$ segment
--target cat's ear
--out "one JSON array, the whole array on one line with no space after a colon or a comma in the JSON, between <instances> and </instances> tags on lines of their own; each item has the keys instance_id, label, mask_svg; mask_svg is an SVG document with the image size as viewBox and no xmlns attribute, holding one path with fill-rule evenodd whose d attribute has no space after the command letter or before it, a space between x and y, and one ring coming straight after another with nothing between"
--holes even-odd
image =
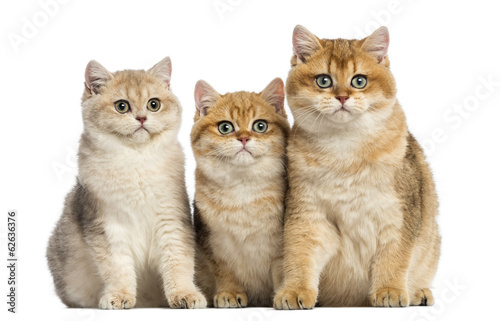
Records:
<instances>
[{"instance_id":1,"label":"cat's ear","mask_svg":"<svg viewBox=\"0 0 500 321\"><path fill-rule=\"evenodd\" d=\"M194 94L196 107L197 109L197 114L201 117L207 115L208 109L214 105L220 97L219 93L211 86L207 82L203 80L199 80L196 84Z\"/></svg>"},{"instance_id":2,"label":"cat's ear","mask_svg":"<svg viewBox=\"0 0 500 321\"><path fill-rule=\"evenodd\" d=\"M272 80L260 94L261 97L275 108L275 111L282 116L286 117L286 115L284 107L285 97L284 84L281 78L276 78Z\"/></svg>"},{"instance_id":3,"label":"cat's ear","mask_svg":"<svg viewBox=\"0 0 500 321\"><path fill-rule=\"evenodd\" d=\"M87 65L85 72L85 84L88 91L92 94L98 94L100 87L104 86L113 76L107 69L95 60L91 60Z\"/></svg>"},{"instance_id":4,"label":"cat's ear","mask_svg":"<svg viewBox=\"0 0 500 321\"><path fill-rule=\"evenodd\" d=\"M310 56L318 50L322 48L319 39L312 33L304 27L298 24L294 29L293 34L293 49L295 54L299 61L304 62Z\"/></svg>"},{"instance_id":5,"label":"cat's ear","mask_svg":"<svg viewBox=\"0 0 500 321\"><path fill-rule=\"evenodd\" d=\"M371 55L376 58L379 63L383 62L387 55L388 48L389 44L389 31L384 25L376 30L369 36L365 38L362 47L363 50L367 52Z\"/></svg>"},{"instance_id":6,"label":"cat's ear","mask_svg":"<svg viewBox=\"0 0 500 321\"><path fill-rule=\"evenodd\" d=\"M169 86L170 88L170 83L172 71L172 65L170 57L167 56L159 62L152 67L152 68L147 71L165 82L168 88Z\"/></svg>"}]
</instances>

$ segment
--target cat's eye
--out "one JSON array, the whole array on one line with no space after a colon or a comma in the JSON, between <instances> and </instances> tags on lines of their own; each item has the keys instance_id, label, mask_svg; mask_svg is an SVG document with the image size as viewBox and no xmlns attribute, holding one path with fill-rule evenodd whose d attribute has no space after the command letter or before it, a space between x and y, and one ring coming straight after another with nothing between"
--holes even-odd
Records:
<instances>
[{"instance_id":1,"label":"cat's eye","mask_svg":"<svg viewBox=\"0 0 500 321\"><path fill-rule=\"evenodd\" d=\"M262 120L258 120L254 122L253 126L253 130L258 133L262 133L266 132L268 128L268 124L266 121Z\"/></svg>"},{"instance_id":2,"label":"cat's eye","mask_svg":"<svg viewBox=\"0 0 500 321\"><path fill-rule=\"evenodd\" d=\"M333 83L331 77L323 74L316 77L316 84L321 88L327 88L332 87Z\"/></svg>"},{"instance_id":3,"label":"cat's eye","mask_svg":"<svg viewBox=\"0 0 500 321\"><path fill-rule=\"evenodd\" d=\"M116 111L122 114L123 114L127 113L130 109L130 106L128 102L124 100L120 100L114 103L114 104Z\"/></svg>"},{"instance_id":4,"label":"cat's eye","mask_svg":"<svg viewBox=\"0 0 500 321\"><path fill-rule=\"evenodd\" d=\"M148 101L147 108L151 111L155 112L159 110L161 106L160 102L157 98L153 98Z\"/></svg>"},{"instance_id":5,"label":"cat's eye","mask_svg":"<svg viewBox=\"0 0 500 321\"><path fill-rule=\"evenodd\" d=\"M367 86L367 80L366 76L362 75L357 75L352 78L351 84L354 88L361 89Z\"/></svg>"},{"instance_id":6,"label":"cat's eye","mask_svg":"<svg viewBox=\"0 0 500 321\"><path fill-rule=\"evenodd\" d=\"M224 135L226 135L233 132L234 130L234 128L231 122L226 121L222 121L224 122L219 123L218 128L219 132Z\"/></svg>"}]
</instances>

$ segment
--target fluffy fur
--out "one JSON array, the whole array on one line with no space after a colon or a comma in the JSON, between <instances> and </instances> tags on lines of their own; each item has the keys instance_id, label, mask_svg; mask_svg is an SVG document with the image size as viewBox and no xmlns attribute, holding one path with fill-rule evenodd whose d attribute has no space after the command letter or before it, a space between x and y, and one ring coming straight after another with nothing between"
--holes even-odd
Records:
<instances>
[{"instance_id":1,"label":"fluffy fur","mask_svg":"<svg viewBox=\"0 0 500 321\"><path fill-rule=\"evenodd\" d=\"M244 92L229 93L221 96L204 81L198 82L195 91L197 110L191 136L192 145L197 164L194 220L197 236L198 254L196 279L208 301L220 307L271 306L275 287L280 284L280 275L283 207L286 188L285 151L289 128L284 109L284 84L278 77L260 94ZM234 126L234 132L224 135L219 132L218 125L223 121L230 121ZM266 120L269 128L262 134L251 129L256 120Z\"/></svg>"},{"instance_id":2,"label":"fluffy fur","mask_svg":"<svg viewBox=\"0 0 500 321\"><path fill-rule=\"evenodd\" d=\"M167 306L178 308L199 308L207 306L205 299L194 285L194 236L184 178L184 156L177 135L181 121L181 106L170 89L171 61L167 57L148 71L128 70L111 73L95 61L89 63L85 74L86 88L82 98L82 111L84 126L78 153L79 174L76 185L66 198L63 214L50 238L47 254L48 263L54 279L57 294L68 307L115 309ZM121 115L115 108L115 101L128 101L131 110ZM158 111L147 110L147 105L151 98L157 98L161 105Z\"/></svg>"},{"instance_id":3,"label":"fluffy fur","mask_svg":"<svg viewBox=\"0 0 500 321\"><path fill-rule=\"evenodd\" d=\"M395 81L390 71L387 53L389 34L384 26L363 40L320 39L303 27L297 26L293 36L294 52L286 88L289 104L295 120L287 149L289 161L289 189L284 220L284 283L273 300L276 309L309 309L315 306L386 306L431 305L434 301L429 287L436 271L440 250L440 238L436 221L438 206L433 179L420 146L408 131L404 114L396 98ZM358 90L350 84L355 75L366 75L367 86ZM318 75L331 76L332 86L322 89L315 80Z\"/></svg>"}]
</instances>

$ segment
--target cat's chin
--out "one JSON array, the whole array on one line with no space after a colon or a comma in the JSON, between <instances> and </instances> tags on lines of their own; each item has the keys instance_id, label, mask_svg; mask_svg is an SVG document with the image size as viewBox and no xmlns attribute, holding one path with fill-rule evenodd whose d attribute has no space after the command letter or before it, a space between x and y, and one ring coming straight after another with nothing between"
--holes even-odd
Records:
<instances>
[{"instance_id":1,"label":"cat's chin","mask_svg":"<svg viewBox=\"0 0 500 321\"><path fill-rule=\"evenodd\" d=\"M122 141L123 142L127 145L133 144L132 145L142 144L146 143L151 140L151 133L147 131L144 129L139 129L141 130L137 130L131 134L126 135L128 134L115 133L115 137Z\"/></svg>"},{"instance_id":2,"label":"cat's chin","mask_svg":"<svg viewBox=\"0 0 500 321\"><path fill-rule=\"evenodd\" d=\"M340 124L345 124L350 122L357 118L356 115L352 114L351 112L345 111L338 111L333 114L330 114L330 117L329 117L332 122Z\"/></svg>"},{"instance_id":3,"label":"cat's chin","mask_svg":"<svg viewBox=\"0 0 500 321\"><path fill-rule=\"evenodd\" d=\"M315 119L317 123L321 122L328 121L335 124L346 124L353 121L358 118L359 114L351 112L352 111L342 110L335 110L331 111L330 110L326 111L322 111L318 112L321 113Z\"/></svg>"},{"instance_id":4,"label":"cat's chin","mask_svg":"<svg viewBox=\"0 0 500 321\"><path fill-rule=\"evenodd\" d=\"M140 143L144 143L150 140L150 134L147 130L143 129L138 129L140 130L135 131L132 136L131 136L134 141Z\"/></svg>"},{"instance_id":5,"label":"cat's chin","mask_svg":"<svg viewBox=\"0 0 500 321\"><path fill-rule=\"evenodd\" d=\"M254 157L250 152L243 150L241 151L240 151L233 157L232 162L233 164L240 165L246 165L251 164L255 162L255 158Z\"/></svg>"},{"instance_id":6,"label":"cat's chin","mask_svg":"<svg viewBox=\"0 0 500 321\"><path fill-rule=\"evenodd\" d=\"M353 121L359 117L360 112L352 108L348 107L344 108L339 106L317 106L316 109L317 114L305 119L311 120L311 123L320 123L325 120L337 124L346 124Z\"/></svg>"}]
</instances>

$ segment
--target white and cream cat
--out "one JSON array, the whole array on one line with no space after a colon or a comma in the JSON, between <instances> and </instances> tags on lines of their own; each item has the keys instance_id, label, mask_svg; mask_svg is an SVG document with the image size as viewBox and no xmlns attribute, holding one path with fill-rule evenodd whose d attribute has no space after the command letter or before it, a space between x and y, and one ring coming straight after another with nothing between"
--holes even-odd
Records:
<instances>
[{"instance_id":1,"label":"white and cream cat","mask_svg":"<svg viewBox=\"0 0 500 321\"><path fill-rule=\"evenodd\" d=\"M85 89L82 100L83 129L78 154L79 173L76 185L67 196L63 213L50 239L47 254L49 266L54 279L57 294L68 307L115 309L167 306L175 308L204 308L207 302L193 282L194 266L194 236L184 179L184 155L176 136L181 122L181 105L170 89L171 62L168 56L149 70L127 70L111 73L94 60L89 63L85 73Z\"/></svg>"}]
</instances>

